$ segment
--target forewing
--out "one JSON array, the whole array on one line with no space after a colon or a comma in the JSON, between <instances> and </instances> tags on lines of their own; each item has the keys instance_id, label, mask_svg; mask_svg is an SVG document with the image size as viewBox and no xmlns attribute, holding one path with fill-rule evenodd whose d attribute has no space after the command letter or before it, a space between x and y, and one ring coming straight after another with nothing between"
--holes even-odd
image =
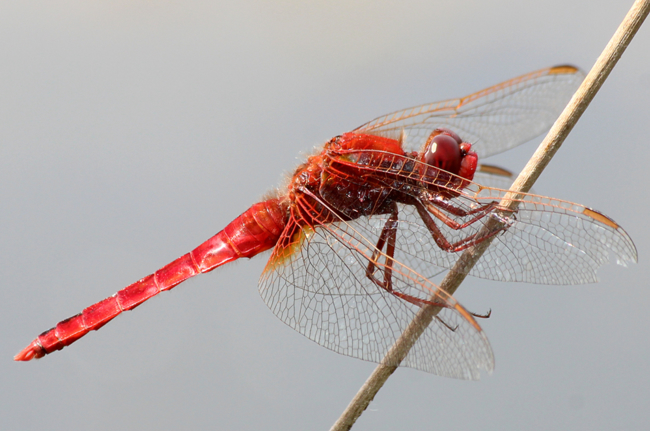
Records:
<instances>
[{"instance_id":1,"label":"forewing","mask_svg":"<svg viewBox=\"0 0 650 431\"><path fill-rule=\"evenodd\" d=\"M505 222L507 228L496 235L491 245L469 274L494 280L517 281L545 284L580 284L598 282L597 269L611 261L623 266L637 261L637 251L629 235L612 219L596 211L575 203L527 193L520 198L518 210L512 214L502 214L497 208L489 215ZM473 185L462 193L457 200L460 205L471 206L475 200L482 203L502 200L508 190L493 189Z\"/></svg>"},{"instance_id":2,"label":"forewing","mask_svg":"<svg viewBox=\"0 0 650 431\"><path fill-rule=\"evenodd\" d=\"M518 211L510 216L503 216L493 212L471 225L460 230L455 230L436 219L437 226L451 244L478 233L482 229L489 218L496 217L506 222L507 228L496 233L492 243L469 273L474 276L497 281L517 281L541 284L584 284L598 281L597 270L613 258L619 264L625 266L630 262L636 262L636 251L630 237L609 218L582 206L537 196L527 195L524 199ZM450 252L442 250L434 241L431 233L423 223L419 215L411 205L400 205L396 258L406 263L416 271L429 278L453 266L464 251ZM472 204L463 198L457 198L452 201L460 207L470 208ZM388 218L385 214L372 217L376 224L384 224ZM450 216L460 222L465 221L461 218Z\"/></svg>"},{"instance_id":3,"label":"forewing","mask_svg":"<svg viewBox=\"0 0 650 431\"><path fill-rule=\"evenodd\" d=\"M408 266L420 274L430 279L449 269L458 258L459 254L450 255L438 247L414 207L406 205L398 205L399 211L398 233L396 240L398 245L395 252L397 260L408 263ZM515 178L511 172L499 167L484 164L478 166L474 179L480 184L494 188L506 189L511 186ZM375 215L367 221L371 228L375 229L378 234L388 221L388 215ZM459 233L442 224L441 229L450 240L459 240L468 233ZM444 267L433 262L444 262ZM437 257L438 253L444 257Z\"/></svg>"},{"instance_id":4,"label":"forewing","mask_svg":"<svg viewBox=\"0 0 650 431\"><path fill-rule=\"evenodd\" d=\"M274 313L288 325L322 346L342 354L379 363L408 326L420 308L390 293L373 282L365 274L380 233L367 218L349 222L339 221L313 227L300 227L293 217L285 231L285 238L274 251L260 280L260 292L263 299ZM409 268L398 262L393 262L392 284L395 291L425 300L435 297L434 301L446 305L417 340L401 365L411 367L443 376L467 379L479 379L481 369L490 372L494 365L494 358L487 339L474 320L452 297ZM385 266L385 255L381 255L377 263L380 273Z\"/></svg>"},{"instance_id":5,"label":"forewing","mask_svg":"<svg viewBox=\"0 0 650 431\"><path fill-rule=\"evenodd\" d=\"M473 276L500 281L519 281L544 284L580 284L597 282L597 269L612 260L623 266L637 261L636 249L629 235L613 220L596 211L575 203L532 194L524 194L518 200L518 208L514 213L497 206L509 190L484 186L456 177L457 181L441 183L432 175L413 182L413 171L392 173L389 181L378 171L389 172L391 167L378 168L362 167L363 175L379 184L385 180L385 187L401 183L418 184L399 191L419 198L431 188L455 193L456 197L446 199L449 205L467 212L491 203L496 205L481 218L461 229L455 229L430 214L437 227L451 245L476 235L478 239L488 220L495 218L504 223L501 229L487 233L494 237L493 242L470 272ZM413 205L399 205L399 216L396 258L427 278L455 265L463 250L453 252L442 250ZM477 215L457 216L442 210L452 221L464 226ZM373 226L383 226L388 220L389 215L376 215L371 218ZM456 186L463 181L467 186L460 191ZM431 167L416 169L423 172Z\"/></svg>"},{"instance_id":6,"label":"forewing","mask_svg":"<svg viewBox=\"0 0 650 431\"><path fill-rule=\"evenodd\" d=\"M464 140L473 144L473 148L480 157L486 157L512 148L528 141L549 129L584 78L584 73L572 66L557 66L526 74L464 97L426 104L395 112L378 118L357 128L352 132L378 135L398 139L405 134L405 148L412 150L419 150L433 130L440 127L450 128Z\"/></svg>"}]
</instances>

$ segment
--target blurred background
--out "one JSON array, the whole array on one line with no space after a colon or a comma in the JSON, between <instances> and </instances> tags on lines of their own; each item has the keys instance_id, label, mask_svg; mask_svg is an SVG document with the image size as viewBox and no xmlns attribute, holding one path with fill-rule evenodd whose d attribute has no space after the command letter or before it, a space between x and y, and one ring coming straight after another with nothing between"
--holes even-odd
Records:
<instances>
[{"instance_id":1,"label":"blurred background","mask_svg":"<svg viewBox=\"0 0 650 431\"><path fill-rule=\"evenodd\" d=\"M192 280L124 315L72 346L36 362L15 364L11 358L42 331L148 274L203 242L281 182L313 147L382 114L421 103L461 96L535 69L568 62L589 70L630 7L633 1L553 0L532 3L512 0L472 1L237 1L155 2L127 1L0 2L0 293L0 428L8 430L329 429L375 366L330 352L290 329L275 317L257 295L257 281L268 255L232 264ZM414 429L639 429L650 425L650 342L650 242L647 161L649 157L650 26L647 22L535 187L536 192L593 206L619 222L636 242L641 263L626 269L611 264L601 270L599 285L549 286L498 283L469 278L455 296L471 311L492 311L492 318L481 321L496 355L496 371L477 382L459 381L399 368L359 421L354 430ZM518 173L541 139L487 160Z\"/></svg>"}]
</instances>

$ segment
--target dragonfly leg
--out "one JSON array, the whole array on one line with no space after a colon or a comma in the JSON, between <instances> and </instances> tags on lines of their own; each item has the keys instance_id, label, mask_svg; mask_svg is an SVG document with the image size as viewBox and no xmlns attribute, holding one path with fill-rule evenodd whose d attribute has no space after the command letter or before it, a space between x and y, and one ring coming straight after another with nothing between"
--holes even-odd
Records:
<instances>
[{"instance_id":1,"label":"dragonfly leg","mask_svg":"<svg viewBox=\"0 0 650 431\"><path fill-rule=\"evenodd\" d=\"M431 214L453 229L461 229L486 216L496 205L496 203L491 203L479 208L475 213L480 212L475 218L464 224L460 224L454 221L440 210L430 205L425 205L418 200L414 200L413 204L416 208L425 225L430 232L437 245L442 249L448 252L456 252L464 250L489 238L504 230L504 228L485 233L480 236L476 233L469 236L454 243L450 243L441 231L431 216ZM465 212L468 215L472 212Z\"/></svg>"},{"instance_id":2,"label":"dragonfly leg","mask_svg":"<svg viewBox=\"0 0 650 431\"><path fill-rule=\"evenodd\" d=\"M421 308L428 305L444 308L449 308L445 303L422 299L394 290L392 284L392 279L396 238L398 221L398 207L394 202L391 206L390 215L383 228L376 245L366 271L366 276L376 285L397 297ZM442 240L449 244L431 218L422 204L416 205L419 212L421 207L427 217ZM453 327L436 315L435 318L448 329L453 332L458 328ZM488 318L491 313L491 309L486 315L480 314L470 313L472 316L480 318ZM383 265L383 280L379 279L375 274L379 270ZM386 262L382 265L379 260L383 254ZM381 253L385 246L386 248L385 254ZM427 224L425 217L421 214L425 223ZM433 230L434 239L436 239L436 235ZM474 235L468 239L473 239Z\"/></svg>"},{"instance_id":3,"label":"dragonfly leg","mask_svg":"<svg viewBox=\"0 0 650 431\"><path fill-rule=\"evenodd\" d=\"M428 211L452 229L457 230L465 228L479 220L483 219L485 216L498 207L498 202L494 201L484 205L482 205L469 211L450 204L448 201L441 199L430 200L424 199L424 205ZM462 217L466 217L472 215L476 215L473 218L463 223L458 223L450 217L445 214L441 209L455 216Z\"/></svg>"},{"instance_id":4,"label":"dragonfly leg","mask_svg":"<svg viewBox=\"0 0 650 431\"><path fill-rule=\"evenodd\" d=\"M400 292L394 290L392 284L392 279L397 228L398 218L398 210L397 206L394 202L391 206L391 213L383 228L370 261L366 270L366 275L374 284L395 296L419 307L429 305L446 308L447 304L422 299ZM383 266L383 280L381 280L374 274ZM385 257L385 263L380 265L379 260L383 254ZM386 253L382 253L383 248L386 247ZM453 330L450 326L443 322L448 328Z\"/></svg>"},{"instance_id":5,"label":"dragonfly leg","mask_svg":"<svg viewBox=\"0 0 650 431\"><path fill-rule=\"evenodd\" d=\"M438 316L435 316L438 321L440 322L451 331L455 332L458 327L458 324L454 327L453 327L447 323ZM491 314L491 310L489 310L488 313L484 314L479 314L471 312L468 313L471 315L477 318L489 318Z\"/></svg>"},{"instance_id":6,"label":"dragonfly leg","mask_svg":"<svg viewBox=\"0 0 650 431\"><path fill-rule=\"evenodd\" d=\"M491 315L491 308L487 313L483 314L473 313L474 312L469 312L473 317L486 319L490 317Z\"/></svg>"},{"instance_id":7,"label":"dragonfly leg","mask_svg":"<svg viewBox=\"0 0 650 431\"><path fill-rule=\"evenodd\" d=\"M392 269L395 246L398 218L398 210L397 206L394 202L391 206L391 213L382 230L366 270L366 275L369 279L382 288L390 292L392 291ZM384 273L383 282L374 275L379 268L379 260L385 245L386 247L386 260L384 266Z\"/></svg>"}]
</instances>

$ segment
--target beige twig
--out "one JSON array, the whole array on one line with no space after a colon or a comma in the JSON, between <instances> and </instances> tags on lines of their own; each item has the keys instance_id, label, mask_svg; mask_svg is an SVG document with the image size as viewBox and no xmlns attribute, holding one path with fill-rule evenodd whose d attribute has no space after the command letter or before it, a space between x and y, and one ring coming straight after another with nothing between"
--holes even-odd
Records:
<instances>
[{"instance_id":1,"label":"beige twig","mask_svg":"<svg viewBox=\"0 0 650 431\"><path fill-rule=\"evenodd\" d=\"M564 141L607 77L640 27L650 10L650 0L636 0L632 7L583 82L549 132L511 187L510 191L501 201L500 205L515 210L517 206L517 196L528 191ZM330 431L349 430L367 407L388 378L396 370L397 365L388 366L379 364L363 385L334 425ZM386 355L384 363L397 364L401 362L417 339L440 309L436 307L423 307ZM491 243L491 239L482 242L464 252L439 286L451 294L455 292L471 269ZM495 219L490 219L484 228L492 230L499 222Z\"/></svg>"}]
</instances>

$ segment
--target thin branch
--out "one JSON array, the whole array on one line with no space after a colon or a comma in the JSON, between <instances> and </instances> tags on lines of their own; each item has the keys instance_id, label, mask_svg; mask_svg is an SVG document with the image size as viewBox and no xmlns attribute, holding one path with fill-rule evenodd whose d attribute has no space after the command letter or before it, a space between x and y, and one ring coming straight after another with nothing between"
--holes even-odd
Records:
<instances>
[{"instance_id":1,"label":"thin branch","mask_svg":"<svg viewBox=\"0 0 650 431\"><path fill-rule=\"evenodd\" d=\"M583 82L532 157L499 205L516 211L518 203L515 199L528 191L555 154L604 82L647 16L650 9L650 0L636 0L632 7ZM384 359L369 377L330 431L349 430L367 407L388 378L396 370L397 365L387 366L383 363L398 364L404 359L415 342L439 311L439 307L428 306L422 308L403 333L387 353ZM451 294L455 292L471 269L491 243L491 238L465 251L441 283L440 288ZM492 231L500 222L492 217L483 228Z\"/></svg>"}]
</instances>

